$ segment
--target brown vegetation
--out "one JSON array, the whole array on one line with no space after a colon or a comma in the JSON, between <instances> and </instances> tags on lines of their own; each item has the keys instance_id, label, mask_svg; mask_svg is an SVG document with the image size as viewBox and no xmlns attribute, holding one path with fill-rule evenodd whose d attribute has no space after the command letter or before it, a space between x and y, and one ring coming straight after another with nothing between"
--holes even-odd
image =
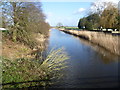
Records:
<instances>
[{"instance_id":1,"label":"brown vegetation","mask_svg":"<svg viewBox=\"0 0 120 90\"><path fill-rule=\"evenodd\" d=\"M110 34L106 34L102 32L96 32L86 31L82 31L68 30L62 30L62 31L72 34L76 35L80 37L82 37L90 41L91 42L96 44L106 49L106 50L110 50L109 51L118 55L120 55L120 43L119 42L120 36L114 36Z\"/></svg>"},{"instance_id":2,"label":"brown vegetation","mask_svg":"<svg viewBox=\"0 0 120 90\"><path fill-rule=\"evenodd\" d=\"M39 2L40 3L28 2L5 2L2 4L3 10L3 27L9 29L8 31L4 32L3 33L3 40L5 36L6 37L10 40L14 41L15 42L19 42L29 46L29 47L33 49L34 48L36 47L37 43L36 38L38 37L36 37L38 33L45 36L48 36L49 30L50 27L48 23L45 22L45 16L42 11L41 7L41 3Z\"/></svg>"},{"instance_id":3,"label":"brown vegetation","mask_svg":"<svg viewBox=\"0 0 120 90\"><path fill-rule=\"evenodd\" d=\"M93 30L94 29L110 29L108 28L113 29L118 29L119 31L120 27L119 23L120 21L120 16L118 11L118 7L117 7L118 5L111 2L95 2L97 3L93 3L92 6L93 8L94 6L94 10L90 11L90 13L86 16L88 17L84 17L79 20L78 27L81 29Z\"/></svg>"}]
</instances>

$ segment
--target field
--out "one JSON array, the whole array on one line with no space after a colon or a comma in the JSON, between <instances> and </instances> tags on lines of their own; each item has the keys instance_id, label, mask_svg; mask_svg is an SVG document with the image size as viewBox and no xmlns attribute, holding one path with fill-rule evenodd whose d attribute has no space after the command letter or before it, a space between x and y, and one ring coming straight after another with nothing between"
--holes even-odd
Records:
<instances>
[{"instance_id":1,"label":"field","mask_svg":"<svg viewBox=\"0 0 120 90\"><path fill-rule=\"evenodd\" d=\"M70 30L79 30L79 28L77 27L64 27L65 29Z\"/></svg>"}]
</instances>

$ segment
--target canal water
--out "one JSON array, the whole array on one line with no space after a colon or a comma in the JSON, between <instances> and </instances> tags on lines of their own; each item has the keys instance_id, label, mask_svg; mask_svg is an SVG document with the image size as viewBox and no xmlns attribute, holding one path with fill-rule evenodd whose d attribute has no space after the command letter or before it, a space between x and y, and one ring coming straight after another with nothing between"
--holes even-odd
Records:
<instances>
[{"instance_id":1,"label":"canal water","mask_svg":"<svg viewBox=\"0 0 120 90\"><path fill-rule=\"evenodd\" d=\"M68 64L68 68L66 68L65 72L62 73L66 74L64 76L59 82L52 86L54 88L99 88L118 87L118 82L119 76L118 71L119 57L115 55L112 54L104 49L85 40L79 38L72 35L67 34L56 29L51 29L49 41L48 49L51 49L55 47L57 48L64 47L66 52L67 52L71 59L67 60Z\"/></svg>"}]
</instances>

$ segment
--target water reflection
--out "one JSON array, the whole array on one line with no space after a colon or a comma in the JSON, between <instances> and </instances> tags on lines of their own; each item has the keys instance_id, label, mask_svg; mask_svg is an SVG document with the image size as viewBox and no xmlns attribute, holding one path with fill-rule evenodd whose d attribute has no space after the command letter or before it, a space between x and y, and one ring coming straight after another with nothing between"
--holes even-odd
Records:
<instances>
[{"instance_id":1,"label":"water reflection","mask_svg":"<svg viewBox=\"0 0 120 90\"><path fill-rule=\"evenodd\" d=\"M78 38L71 35L67 34L55 29L52 29L50 35L51 33L49 40L49 44L48 48L50 49L56 46L59 48L60 47L65 47L66 51L71 58L68 61L68 69L67 67L65 73L64 71L65 76L61 79L60 83L53 86L51 87L59 87L66 88L64 87L71 88L81 88L92 87L90 88L97 87L117 87L118 85L118 62L118 56L112 54L107 51L106 50L99 47L89 42Z\"/></svg>"},{"instance_id":2,"label":"water reflection","mask_svg":"<svg viewBox=\"0 0 120 90\"><path fill-rule=\"evenodd\" d=\"M48 41L49 37L47 37L45 38L44 39L42 42L39 42L37 48L31 52L31 55L34 56L33 60L36 59L36 60L40 60L40 63L42 63L45 59L47 56L47 50L49 43L49 39ZM44 38L42 38L42 39L43 39Z\"/></svg>"},{"instance_id":3,"label":"water reflection","mask_svg":"<svg viewBox=\"0 0 120 90\"><path fill-rule=\"evenodd\" d=\"M108 63L118 62L119 58L120 57L110 52L103 48L88 41L80 38L79 37L75 37L75 36L73 37L77 39L81 41L80 42L86 45L91 47L95 52L96 50L96 53L100 55L97 56L100 56L102 61L103 61L104 64L110 64Z\"/></svg>"}]
</instances>

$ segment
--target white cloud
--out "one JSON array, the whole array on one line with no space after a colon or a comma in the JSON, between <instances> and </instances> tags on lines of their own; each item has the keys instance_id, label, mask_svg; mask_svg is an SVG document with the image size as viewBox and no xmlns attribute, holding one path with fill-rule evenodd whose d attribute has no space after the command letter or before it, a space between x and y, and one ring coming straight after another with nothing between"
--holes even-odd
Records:
<instances>
[{"instance_id":1,"label":"white cloud","mask_svg":"<svg viewBox=\"0 0 120 90\"><path fill-rule=\"evenodd\" d=\"M51 12L46 12L45 15L46 17L45 22L50 24L51 22L51 18L52 18L54 14Z\"/></svg>"},{"instance_id":2,"label":"white cloud","mask_svg":"<svg viewBox=\"0 0 120 90\"><path fill-rule=\"evenodd\" d=\"M75 14L79 14L84 13L86 9L84 8L79 8L78 10L73 13Z\"/></svg>"},{"instance_id":3,"label":"white cloud","mask_svg":"<svg viewBox=\"0 0 120 90\"><path fill-rule=\"evenodd\" d=\"M45 20L46 23L50 23L50 20L48 19Z\"/></svg>"},{"instance_id":4,"label":"white cloud","mask_svg":"<svg viewBox=\"0 0 120 90\"><path fill-rule=\"evenodd\" d=\"M94 4L90 7L90 12L97 12L97 8L99 7L103 7L101 9L103 12L104 8L106 8L106 5L102 3L105 2L111 2L117 6L117 5L119 1L120 0L96 0L92 3Z\"/></svg>"},{"instance_id":5,"label":"white cloud","mask_svg":"<svg viewBox=\"0 0 120 90\"><path fill-rule=\"evenodd\" d=\"M83 8L79 8L78 12L82 12L86 10Z\"/></svg>"},{"instance_id":6,"label":"white cloud","mask_svg":"<svg viewBox=\"0 0 120 90\"><path fill-rule=\"evenodd\" d=\"M52 12L48 12L47 11L46 16L49 17L53 16L53 13Z\"/></svg>"}]
</instances>

